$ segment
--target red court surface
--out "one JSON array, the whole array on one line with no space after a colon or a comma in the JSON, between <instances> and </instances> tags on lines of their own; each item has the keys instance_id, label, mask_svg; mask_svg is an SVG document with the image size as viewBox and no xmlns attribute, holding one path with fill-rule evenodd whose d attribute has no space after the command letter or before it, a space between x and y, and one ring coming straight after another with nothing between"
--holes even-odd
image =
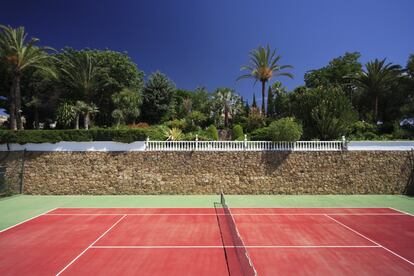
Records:
<instances>
[{"instance_id":1,"label":"red court surface","mask_svg":"<svg viewBox=\"0 0 414 276\"><path fill-rule=\"evenodd\" d=\"M230 225L223 225L223 218L231 217L221 209L209 208L59 208L0 232L0 275L244 275L235 266L244 267L235 256L242 250L249 255L257 275L414 275L414 216L388 208L230 208L234 221L244 246L233 242Z\"/></svg>"}]
</instances>

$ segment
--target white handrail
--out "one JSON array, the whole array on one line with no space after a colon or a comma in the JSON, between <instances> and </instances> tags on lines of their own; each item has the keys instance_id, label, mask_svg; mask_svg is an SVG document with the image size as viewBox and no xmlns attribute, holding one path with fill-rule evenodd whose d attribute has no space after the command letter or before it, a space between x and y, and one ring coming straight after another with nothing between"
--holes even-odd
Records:
<instances>
[{"instance_id":1,"label":"white handrail","mask_svg":"<svg viewBox=\"0 0 414 276\"><path fill-rule=\"evenodd\" d=\"M346 149L346 142L342 141L300 141L292 142L282 141L278 142L264 141L192 141L151 141L147 140L145 144L145 150L148 151L341 151Z\"/></svg>"}]
</instances>

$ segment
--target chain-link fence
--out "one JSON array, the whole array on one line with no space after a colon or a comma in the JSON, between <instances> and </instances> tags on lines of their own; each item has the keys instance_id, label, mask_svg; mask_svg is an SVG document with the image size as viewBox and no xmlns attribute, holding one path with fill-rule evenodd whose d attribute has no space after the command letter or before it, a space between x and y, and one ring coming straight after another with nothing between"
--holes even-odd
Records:
<instances>
[{"instance_id":1,"label":"chain-link fence","mask_svg":"<svg viewBox=\"0 0 414 276\"><path fill-rule=\"evenodd\" d=\"M19 193L23 193L23 183L24 165L24 161L25 151L1 151L0 154L0 196L15 194Z\"/></svg>"}]
</instances>

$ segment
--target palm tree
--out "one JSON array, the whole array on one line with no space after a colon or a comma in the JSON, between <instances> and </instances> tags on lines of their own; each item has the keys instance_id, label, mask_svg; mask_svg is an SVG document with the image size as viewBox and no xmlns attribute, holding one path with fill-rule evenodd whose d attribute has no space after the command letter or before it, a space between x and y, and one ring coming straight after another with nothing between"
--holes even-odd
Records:
<instances>
[{"instance_id":1,"label":"palm tree","mask_svg":"<svg viewBox=\"0 0 414 276\"><path fill-rule=\"evenodd\" d=\"M240 96L236 94L235 93L234 91L228 88L221 88L217 89L214 96L214 100L217 112L219 116L223 116L224 114L224 125L226 128L229 124L229 118L239 112L243 106L242 103Z\"/></svg>"},{"instance_id":2,"label":"palm tree","mask_svg":"<svg viewBox=\"0 0 414 276\"><path fill-rule=\"evenodd\" d=\"M118 129L122 121L123 122L124 120L124 114L122 110L118 109L114 109L112 112L112 116L116 121L116 128Z\"/></svg>"},{"instance_id":3,"label":"palm tree","mask_svg":"<svg viewBox=\"0 0 414 276\"><path fill-rule=\"evenodd\" d=\"M40 40L34 38L28 39L24 27L19 27L15 29L9 26L0 25L0 59L4 61L10 73L11 73L12 83L9 96L10 128L14 130L19 129L23 129L21 95L21 83L22 74L29 68L35 68L54 74L49 65L50 56L46 52L53 49L49 47L38 47L34 45Z\"/></svg>"},{"instance_id":4,"label":"palm tree","mask_svg":"<svg viewBox=\"0 0 414 276\"><path fill-rule=\"evenodd\" d=\"M132 120L132 123L135 124L135 120L137 119L141 112L141 106L143 101L143 97L141 91L137 91L133 89L127 88L123 88L121 91L112 95L112 101L116 107L115 118L119 124L123 121ZM119 112L122 112L122 118L119 117ZM121 118L123 120L117 120Z\"/></svg>"},{"instance_id":5,"label":"palm tree","mask_svg":"<svg viewBox=\"0 0 414 276\"><path fill-rule=\"evenodd\" d=\"M98 113L99 111L98 107L94 104L93 103L89 104L86 103L82 101L77 101L75 106L76 106L77 111L76 122L77 130L79 127L79 117L80 113L83 117L84 121L84 127L87 131L88 130L90 125L91 117L94 114Z\"/></svg>"},{"instance_id":6,"label":"palm tree","mask_svg":"<svg viewBox=\"0 0 414 276\"><path fill-rule=\"evenodd\" d=\"M241 71L247 70L250 72L237 78L237 80L247 78L251 78L255 80L255 82L260 81L262 85L262 113L265 114L265 89L266 83L273 77L282 76L286 76L290 78L294 78L292 74L287 72L281 72L281 70L293 68L291 65L279 65L278 63L282 56L276 54L276 50L271 51L269 46L265 47L260 46L257 48L250 52L250 64L241 67Z\"/></svg>"},{"instance_id":7,"label":"palm tree","mask_svg":"<svg viewBox=\"0 0 414 276\"><path fill-rule=\"evenodd\" d=\"M86 51L76 52L70 49L65 51L64 55L60 60L60 79L61 83L78 96L88 104L90 104L93 95L101 88L107 84L100 76L99 70L93 58Z\"/></svg>"},{"instance_id":8,"label":"palm tree","mask_svg":"<svg viewBox=\"0 0 414 276\"><path fill-rule=\"evenodd\" d=\"M386 59L381 60L375 59L375 60L367 63L364 70L355 77L358 86L364 90L371 98L373 107L373 114L376 122L378 118L379 98L391 90L391 89L395 84L402 71L401 70L401 66L390 63L386 63Z\"/></svg>"}]
</instances>

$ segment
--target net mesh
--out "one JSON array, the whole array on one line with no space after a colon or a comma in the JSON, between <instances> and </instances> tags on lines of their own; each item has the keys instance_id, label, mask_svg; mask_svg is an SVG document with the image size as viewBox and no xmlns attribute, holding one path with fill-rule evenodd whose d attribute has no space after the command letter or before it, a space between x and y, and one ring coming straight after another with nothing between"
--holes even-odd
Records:
<instances>
[{"instance_id":1,"label":"net mesh","mask_svg":"<svg viewBox=\"0 0 414 276\"><path fill-rule=\"evenodd\" d=\"M230 209L227 204L223 192L220 195L220 208L216 208L217 215L225 253L228 270L231 276L239 275L248 276L254 276L258 274L255 269L245 246L242 238L238 230L233 216Z\"/></svg>"}]
</instances>

